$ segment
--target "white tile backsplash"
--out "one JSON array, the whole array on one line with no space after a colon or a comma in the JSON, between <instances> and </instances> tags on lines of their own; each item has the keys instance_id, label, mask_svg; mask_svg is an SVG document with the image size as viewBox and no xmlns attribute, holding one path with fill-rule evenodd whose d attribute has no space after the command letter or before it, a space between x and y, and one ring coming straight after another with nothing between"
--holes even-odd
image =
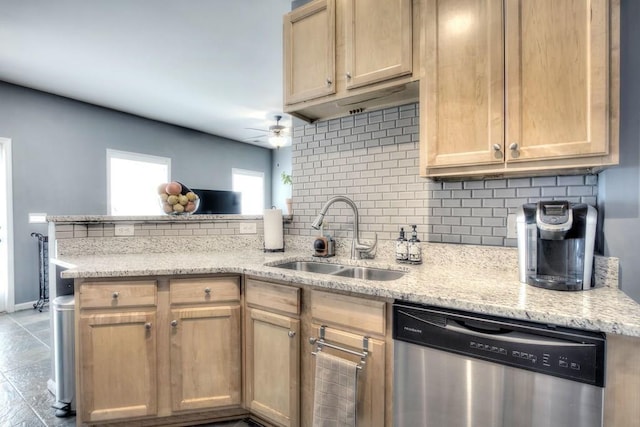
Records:
<instances>
[{"instance_id":1,"label":"white tile backsplash","mask_svg":"<svg viewBox=\"0 0 640 427\"><path fill-rule=\"evenodd\" d=\"M423 241L476 244L498 246L515 246L515 239L506 239L507 214L514 212L521 204L546 199L562 199L596 205L598 176L591 175L509 178L439 182L419 177L419 105L415 103L296 127L293 133L293 223L286 226L290 235L313 236L319 234L309 226L325 202L334 195L344 195L353 199L359 208L361 239L371 240L376 232L379 240L396 240L401 226L409 236L412 223L418 226L419 236ZM338 238L351 238L352 217L350 209L344 203L337 203L326 213L327 230Z\"/></svg>"}]
</instances>

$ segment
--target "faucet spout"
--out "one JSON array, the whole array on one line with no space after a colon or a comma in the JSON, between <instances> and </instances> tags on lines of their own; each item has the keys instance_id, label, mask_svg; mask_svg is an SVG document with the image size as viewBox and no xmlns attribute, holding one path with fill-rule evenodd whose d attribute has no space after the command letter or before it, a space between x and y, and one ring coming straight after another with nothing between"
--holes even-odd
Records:
<instances>
[{"instance_id":1,"label":"faucet spout","mask_svg":"<svg viewBox=\"0 0 640 427\"><path fill-rule=\"evenodd\" d=\"M345 196L334 196L327 201L321 209L321 211L311 225L315 229L320 229L327 211L330 206L336 202L341 201L350 206L353 212L353 235L351 251L351 259L360 259L363 253L371 254L375 251L377 244L377 233L375 236L375 241L373 245L368 245L364 244L359 241L359 221L357 205L351 199Z\"/></svg>"}]
</instances>

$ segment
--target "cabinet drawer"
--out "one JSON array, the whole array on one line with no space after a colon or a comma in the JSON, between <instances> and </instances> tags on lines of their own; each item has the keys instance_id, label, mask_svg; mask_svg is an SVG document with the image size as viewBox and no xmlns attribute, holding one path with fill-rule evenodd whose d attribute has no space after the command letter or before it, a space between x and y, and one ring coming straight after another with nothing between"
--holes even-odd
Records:
<instances>
[{"instance_id":1,"label":"cabinet drawer","mask_svg":"<svg viewBox=\"0 0 640 427\"><path fill-rule=\"evenodd\" d=\"M386 328L385 302L381 301L376 301L343 295L317 291L313 291L312 296L312 303L311 310L314 321L322 324L346 327L349 330L355 330L378 335L384 335Z\"/></svg>"},{"instance_id":2,"label":"cabinet drawer","mask_svg":"<svg viewBox=\"0 0 640 427\"><path fill-rule=\"evenodd\" d=\"M239 277L221 277L217 278L174 279L170 281L170 300L171 304L181 304L204 303L231 301L239 301L240 297L240 282Z\"/></svg>"},{"instance_id":3,"label":"cabinet drawer","mask_svg":"<svg viewBox=\"0 0 640 427\"><path fill-rule=\"evenodd\" d=\"M101 282L91 282L83 283L80 288L80 304L81 308L108 308L136 306L155 306L157 303L157 285L155 280L147 281L121 281L113 282L109 281Z\"/></svg>"},{"instance_id":4,"label":"cabinet drawer","mask_svg":"<svg viewBox=\"0 0 640 427\"><path fill-rule=\"evenodd\" d=\"M300 314L300 289L292 286L284 286L251 279L246 279L246 303L252 306L265 308L269 311L278 311L289 314L296 315Z\"/></svg>"}]
</instances>

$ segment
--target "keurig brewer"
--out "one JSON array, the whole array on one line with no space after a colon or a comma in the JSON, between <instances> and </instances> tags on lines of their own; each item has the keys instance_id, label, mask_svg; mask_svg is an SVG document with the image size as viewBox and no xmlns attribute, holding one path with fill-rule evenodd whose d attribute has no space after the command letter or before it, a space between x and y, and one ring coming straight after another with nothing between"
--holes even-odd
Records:
<instances>
[{"instance_id":1,"label":"keurig brewer","mask_svg":"<svg viewBox=\"0 0 640 427\"><path fill-rule=\"evenodd\" d=\"M597 216L596 209L586 204L575 204L564 201L541 201L536 204L532 203L521 206L517 214L517 229L519 272L520 281L535 286L549 289L574 291L588 289L593 286L592 272Z\"/></svg>"}]
</instances>

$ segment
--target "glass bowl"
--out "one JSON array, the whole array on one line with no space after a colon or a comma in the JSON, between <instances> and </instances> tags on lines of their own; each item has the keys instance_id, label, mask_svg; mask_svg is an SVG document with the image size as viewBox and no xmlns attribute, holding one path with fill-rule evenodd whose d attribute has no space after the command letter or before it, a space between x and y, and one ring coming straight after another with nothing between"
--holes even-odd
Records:
<instances>
[{"instance_id":1,"label":"glass bowl","mask_svg":"<svg viewBox=\"0 0 640 427\"><path fill-rule=\"evenodd\" d=\"M186 186L179 182L174 181L170 183L160 185L158 189L158 199L162 210L165 214L172 215L189 215L197 211L200 203L200 200L197 194L192 191Z\"/></svg>"}]
</instances>

